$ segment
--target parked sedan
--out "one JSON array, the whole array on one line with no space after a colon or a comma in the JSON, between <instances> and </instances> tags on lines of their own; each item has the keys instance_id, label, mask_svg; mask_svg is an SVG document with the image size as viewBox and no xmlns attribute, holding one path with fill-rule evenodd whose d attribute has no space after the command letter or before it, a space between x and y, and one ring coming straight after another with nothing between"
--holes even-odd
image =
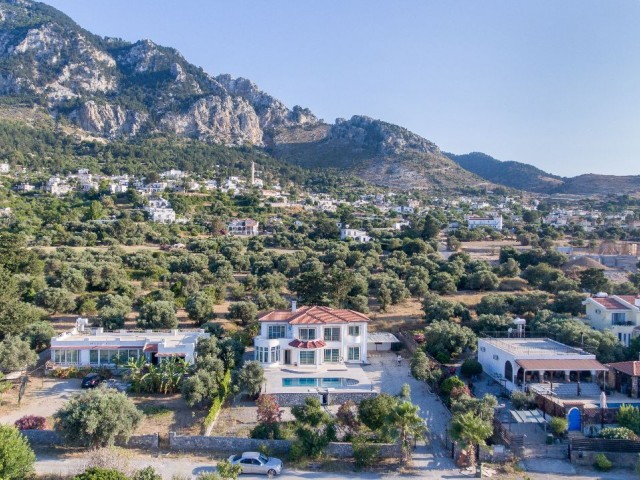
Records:
<instances>
[{"instance_id":1,"label":"parked sedan","mask_svg":"<svg viewBox=\"0 0 640 480\"><path fill-rule=\"evenodd\" d=\"M81 388L94 388L101 384L105 379L103 376L97 373L91 373L87 375L82 379Z\"/></svg>"},{"instance_id":2,"label":"parked sedan","mask_svg":"<svg viewBox=\"0 0 640 480\"><path fill-rule=\"evenodd\" d=\"M273 457L268 457L260 452L245 452L240 455L234 455L228 458L230 463L242 466L242 473L265 474L271 476L279 475L282 471L283 465L281 460Z\"/></svg>"}]
</instances>

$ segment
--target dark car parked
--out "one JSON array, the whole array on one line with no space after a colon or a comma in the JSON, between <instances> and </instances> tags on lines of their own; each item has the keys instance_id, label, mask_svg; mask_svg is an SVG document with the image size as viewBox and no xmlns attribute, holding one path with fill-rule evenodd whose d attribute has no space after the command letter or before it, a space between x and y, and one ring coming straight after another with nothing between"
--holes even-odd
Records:
<instances>
[{"instance_id":1,"label":"dark car parked","mask_svg":"<svg viewBox=\"0 0 640 480\"><path fill-rule=\"evenodd\" d=\"M103 376L97 373L91 373L87 375L82 379L81 388L94 388L101 384L105 379Z\"/></svg>"}]
</instances>

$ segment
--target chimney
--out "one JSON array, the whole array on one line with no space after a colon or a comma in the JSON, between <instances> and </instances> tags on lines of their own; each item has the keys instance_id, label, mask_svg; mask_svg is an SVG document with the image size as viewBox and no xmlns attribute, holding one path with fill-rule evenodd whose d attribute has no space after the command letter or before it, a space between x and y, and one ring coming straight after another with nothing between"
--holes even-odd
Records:
<instances>
[{"instance_id":1,"label":"chimney","mask_svg":"<svg viewBox=\"0 0 640 480\"><path fill-rule=\"evenodd\" d=\"M297 311L297 301L293 300L291 303L291 312L294 313Z\"/></svg>"}]
</instances>

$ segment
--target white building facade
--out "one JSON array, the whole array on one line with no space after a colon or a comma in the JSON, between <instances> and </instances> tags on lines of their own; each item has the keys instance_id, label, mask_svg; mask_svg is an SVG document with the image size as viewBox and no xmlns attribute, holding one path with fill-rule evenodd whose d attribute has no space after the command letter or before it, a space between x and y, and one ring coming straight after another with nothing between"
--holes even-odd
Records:
<instances>
[{"instance_id":1,"label":"white building facade","mask_svg":"<svg viewBox=\"0 0 640 480\"><path fill-rule=\"evenodd\" d=\"M167 332L139 331L129 331L123 330L112 332L104 332L101 328L85 330L81 327L61 334L51 339L51 353L50 366L55 367L113 367L118 363L126 363L130 359L135 360L143 356L146 361L155 364L165 358L175 357L185 359L188 363L193 363L195 359L195 347L199 338L205 338L209 336L204 330L190 331L173 330Z\"/></svg>"},{"instance_id":2,"label":"white building facade","mask_svg":"<svg viewBox=\"0 0 640 480\"><path fill-rule=\"evenodd\" d=\"M503 219L501 215L496 216L489 216L485 217L475 216L469 216L467 219L467 225L469 229L473 229L481 227L487 227L491 228L495 230L502 230L503 226Z\"/></svg>"},{"instance_id":3,"label":"white building facade","mask_svg":"<svg viewBox=\"0 0 640 480\"><path fill-rule=\"evenodd\" d=\"M544 382L551 372L562 372L566 381L571 378L571 373L582 372L590 372L594 378L598 371L607 370L596 359L595 355L546 338L478 338L478 360L482 365L484 372L503 384L508 391L523 389L525 384Z\"/></svg>"},{"instance_id":4,"label":"white building facade","mask_svg":"<svg viewBox=\"0 0 640 480\"><path fill-rule=\"evenodd\" d=\"M623 345L628 346L632 338L638 334L638 328L640 325L640 297L623 295L608 295L605 293L599 293L586 299L583 303L586 308L587 322L593 329L604 331L611 331Z\"/></svg>"},{"instance_id":5,"label":"white building facade","mask_svg":"<svg viewBox=\"0 0 640 480\"><path fill-rule=\"evenodd\" d=\"M273 311L259 318L260 326L260 335L254 338L255 352L255 359L266 367L279 367L285 365L291 365L300 367L317 368L323 365L334 365L346 363L359 364L367 362L367 352L368 324L371 320L361 313L350 310L317 306L296 308L295 303L290 311Z\"/></svg>"}]
</instances>

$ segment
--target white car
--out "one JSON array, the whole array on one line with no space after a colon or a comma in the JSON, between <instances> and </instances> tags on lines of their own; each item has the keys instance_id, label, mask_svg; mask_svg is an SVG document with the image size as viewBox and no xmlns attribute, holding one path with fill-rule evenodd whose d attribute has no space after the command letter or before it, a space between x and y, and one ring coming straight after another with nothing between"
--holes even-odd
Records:
<instances>
[{"instance_id":1,"label":"white car","mask_svg":"<svg viewBox=\"0 0 640 480\"><path fill-rule=\"evenodd\" d=\"M281 460L273 457L268 457L260 452L245 452L240 455L233 455L227 460L234 465L240 465L242 468L242 473L266 474L271 477L280 474L284 465Z\"/></svg>"}]
</instances>

